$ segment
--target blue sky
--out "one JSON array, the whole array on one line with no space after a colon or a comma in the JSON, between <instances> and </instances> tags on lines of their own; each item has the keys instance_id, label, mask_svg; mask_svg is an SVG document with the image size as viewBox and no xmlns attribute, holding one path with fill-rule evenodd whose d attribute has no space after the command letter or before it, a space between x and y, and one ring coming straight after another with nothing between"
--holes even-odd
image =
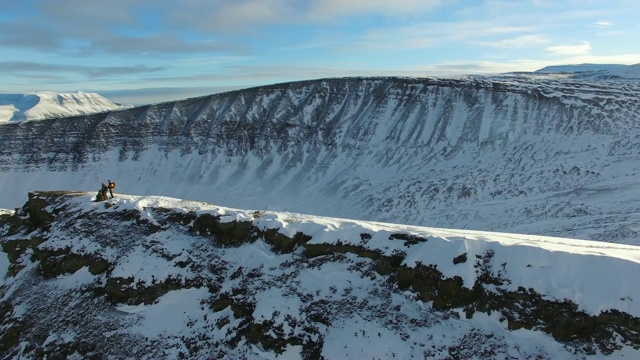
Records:
<instances>
[{"instance_id":1,"label":"blue sky","mask_svg":"<svg viewBox=\"0 0 640 360\"><path fill-rule=\"evenodd\" d=\"M19 93L44 90L57 92L78 91L98 92L115 101L140 104L207 94L238 88L289 81L330 77L382 75L417 76L436 76L531 71L550 65L590 63L640 64L640 2L636 0L520 0L392 0L170 0L120 0L98 1L74 0L0 0L0 93Z\"/></svg>"}]
</instances>

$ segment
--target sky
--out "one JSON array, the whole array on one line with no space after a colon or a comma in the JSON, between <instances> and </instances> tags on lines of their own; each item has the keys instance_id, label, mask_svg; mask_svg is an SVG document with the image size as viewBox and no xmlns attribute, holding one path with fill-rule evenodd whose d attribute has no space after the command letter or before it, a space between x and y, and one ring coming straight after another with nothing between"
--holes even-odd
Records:
<instances>
[{"instance_id":1,"label":"sky","mask_svg":"<svg viewBox=\"0 0 640 360\"><path fill-rule=\"evenodd\" d=\"M99 1L73 0L0 0L0 93L23 93L37 91L73 92L97 92L116 102L139 105L280 82L346 76L412 76L416 77L532 71L551 65L591 63L614 64L640 64L640 29L638 0L509 0L207 0L121 0Z\"/></svg>"}]
</instances>

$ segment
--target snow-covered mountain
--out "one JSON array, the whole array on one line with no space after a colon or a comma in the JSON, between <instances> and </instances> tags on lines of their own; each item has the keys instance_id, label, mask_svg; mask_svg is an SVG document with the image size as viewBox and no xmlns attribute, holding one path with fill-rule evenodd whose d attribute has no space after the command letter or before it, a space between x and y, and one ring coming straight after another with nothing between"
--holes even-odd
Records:
<instances>
[{"instance_id":1,"label":"snow-covered mountain","mask_svg":"<svg viewBox=\"0 0 640 360\"><path fill-rule=\"evenodd\" d=\"M565 65L549 66L536 71L537 73L558 74L567 75L574 78L593 79L605 79L640 80L640 64L629 65L615 64L580 64L576 65Z\"/></svg>"},{"instance_id":2,"label":"snow-covered mountain","mask_svg":"<svg viewBox=\"0 0 640 360\"><path fill-rule=\"evenodd\" d=\"M198 202L159 197L120 195L105 202L93 202L94 193L32 192L24 206L14 214L0 214L0 355L7 359L43 358L232 359L581 359L640 358L640 247L598 242L521 235L439 229L310 216L292 213L237 210Z\"/></svg>"},{"instance_id":3,"label":"snow-covered mountain","mask_svg":"<svg viewBox=\"0 0 640 360\"><path fill-rule=\"evenodd\" d=\"M0 94L0 123L13 122L18 122L28 120L39 120L47 118L64 117L82 115L102 112L131 107L129 106L116 104L96 93L86 93L82 92L70 93L38 92L25 94Z\"/></svg>"},{"instance_id":4,"label":"snow-covered mountain","mask_svg":"<svg viewBox=\"0 0 640 360\"><path fill-rule=\"evenodd\" d=\"M29 190L95 190L109 178L117 182L117 191L141 195L160 195L213 202L234 208L277 210L336 217L436 227L511 232L640 244L640 81L570 79L543 74L511 75L454 79L364 78L332 79L287 83L80 117L0 125L0 208L21 207Z\"/></svg>"}]
</instances>

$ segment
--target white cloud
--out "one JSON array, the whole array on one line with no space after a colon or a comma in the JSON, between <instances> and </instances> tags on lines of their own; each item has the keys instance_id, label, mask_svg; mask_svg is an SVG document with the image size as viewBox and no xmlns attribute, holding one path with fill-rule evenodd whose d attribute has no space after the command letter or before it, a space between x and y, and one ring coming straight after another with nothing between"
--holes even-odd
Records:
<instances>
[{"instance_id":1,"label":"white cloud","mask_svg":"<svg viewBox=\"0 0 640 360\"><path fill-rule=\"evenodd\" d=\"M374 14L388 17L421 15L430 11L442 4L444 0L398 0L394 1L382 0L311 0L303 2L294 0L220 0L216 1L204 0L179 0L165 5L169 10L166 16L170 23L196 27L202 30L228 32L249 31L265 24L289 24L322 23L331 22L342 17L369 15Z\"/></svg>"},{"instance_id":2,"label":"white cloud","mask_svg":"<svg viewBox=\"0 0 640 360\"><path fill-rule=\"evenodd\" d=\"M594 24L598 27L608 27L614 25L610 22L604 21L598 21Z\"/></svg>"},{"instance_id":3,"label":"white cloud","mask_svg":"<svg viewBox=\"0 0 640 360\"><path fill-rule=\"evenodd\" d=\"M627 64L625 65L640 64L640 53L627 53L629 54L607 55L594 55L588 54L572 56L558 60L553 63L557 64L579 64L583 63L606 64Z\"/></svg>"},{"instance_id":4,"label":"white cloud","mask_svg":"<svg viewBox=\"0 0 640 360\"><path fill-rule=\"evenodd\" d=\"M537 45L545 44L549 42L547 38L541 35L523 35L514 38L510 38L501 40L491 41L473 42L475 44L488 47L509 49L510 48L519 48Z\"/></svg>"},{"instance_id":5,"label":"white cloud","mask_svg":"<svg viewBox=\"0 0 640 360\"><path fill-rule=\"evenodd\" d=\"M570 55L568 56L577 55L585 55L590 53L591 47L590 43L585 41L581 44L577 45L565 45L551 46L546 48L547 51L553 54L558 55Z\"/></svg>"},{"instance_id":6,"label":"white cloud","mask_svg":"<svg viewBox=\"0 0 640 360\"><path fill-rule=\"evenodd\" d=\"M60 22L69 21L78 21L82 22L87 20L96 22L102 25L110 23L125 24L135 24L135 18L132 11L134 6L149 6L153 3L149 0L138 0L137 3L125 0L114 0L106 2L88 2L84 0L49 0L45 1L39 0L37 2L43 12L47 15L48 19L54 18Z\"/></svg>"},{"instance_id":7,"label":"white cloud","mask_svg":"<svg viewBox=\"0 0 640 360\"><path fill-rule=\"evenodd\" d=\"M494 43L493 37L506 36L522 33L530 32L529 28L517 26L504 26L482 21L468 21L459 23L453 22L430 23L422 22L411 26L392 28L381 28L368 31L361 36L359 41L349 45L349 49L398 50L427 48L447 43L472 42L486 44ZM530 36L524 36L520 37L520 43L528 42L543 41L542 37ZM485 39L481 43L479 39Z\"/></svg>"},{"instance_id":8,"label":"white cloud","mask_svg":"<svg viewBox=\"0 0 640 360\"><path fill-rule=\"evenodd\" d=\"M271 0L267 1L261 0L251 0L242 2L238 1L225 4L215 10L212 19L226 28L235 28L234 23L244 27L244 24L251 24L255 25L279 23L288 21L296 16L295 11L290 1L284 0Z\"/></svg>"},{"instance_id":9,"label":"white cloud","mask_svg":"<svg viewBox=\"0 0 640 360\"><path fill-rule=\"evenodd\" d=\"M300 17L294 1L288 0L254 0L234 1L224 0L220 1L198 0L184 0L167 3L166 19L173 26L194 27L202 31L211 32L247 32L266 24L293 23L300 21Z\"/></svg>"},{"instance_id":10,"label":"white cloud","mask_svg":"<svg viewBox=\"0 0 640 360\"><path fill-rule=\"evenodd\" d=\"M366 13L371 14L371 13L380 14L387 16L421 14L430 11L444 2L441 0L396 0L392 1L386 0L316 0L310 2L308 15L313 19L318 20L322 20L331 19L335 17Z\"/></svg>"},{"instance_id":11,"label":"white cloud","mask_svg":"<svg viewBox=\"0 0 640 360\"><path fill-rule=\"evenodd\" d=\"M514 60L501 62L481 61L457 61L433 64L423 66L413 67L405 70L415 76L449 76L460 75L483 74L496 74L509 72L534 71L553 64L552 62L526 59L518 59Z\"/></svg>"}]
</instances>

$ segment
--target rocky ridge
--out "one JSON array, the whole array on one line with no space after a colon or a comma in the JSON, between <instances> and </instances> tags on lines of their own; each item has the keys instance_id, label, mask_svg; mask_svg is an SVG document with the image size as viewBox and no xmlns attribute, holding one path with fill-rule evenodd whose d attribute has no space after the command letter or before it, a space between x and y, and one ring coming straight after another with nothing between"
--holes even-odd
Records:
<instances>
[{"instance_id":1,"label":"rocky ridge","mask_svg":"<svg viewBox=\"0 0 640 360\"><path fill-rule=\"evenodd\" d=\"M607 295L611 307L596 310L582 299L555 297L537 281L528 284L519 273L550 270L560 285L565 275L583 267L577 260L591 257L586 254L574 254L558 262L558 252L543 250L538 258L534 249L505 246L504 239L493 243L480 239L502 236L478 233L466 239L432 229L311 217L296 214L234 210L197 202L164 198L121 195L106 202L92 202L93 195L81 192L31 192L27 203L13 214L0 215L0 266L0 320L0 352L4 358L37 357L116 358L218 358L232 354L240 358L272 357L295 349L303 359L329 359L347 356L391 357L398 356L452 358L515 356L519 358L598 357L611 354L640 354L640 308L634 305L637 299L606 290L607 284L596 279L571 279L575 287L584 281ZM636 260L610 259L600 262L598 271L622 270L629 282L640 267L639 248L610 245ZM595 251L602 256L610 250L604 245ZM350 343L365 344L362 348L342 342L346 336ZM561 240L541 239L559 247ZM486 323L491 324L502 331L488 331ZM505 261L504 253L520 254ZM539 341L530 334L548 334ZM374 346L384 337L384 349ZM344 327L356 318L354 327ZM597 242L584 247L595 249Z\"/></svg>"}]
</instances>

